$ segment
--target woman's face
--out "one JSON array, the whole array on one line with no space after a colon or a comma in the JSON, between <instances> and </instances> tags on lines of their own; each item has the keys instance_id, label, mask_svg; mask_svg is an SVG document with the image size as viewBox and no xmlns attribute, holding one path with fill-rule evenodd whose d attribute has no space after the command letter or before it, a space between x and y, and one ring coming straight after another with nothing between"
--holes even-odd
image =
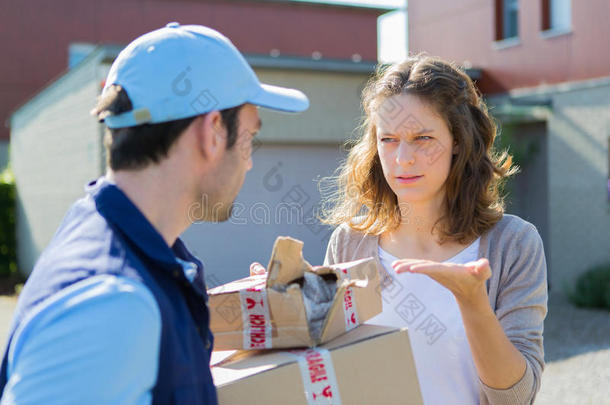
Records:
<instances>
[{"instance_id":1,"label":"woman's face","mask_svg":"<svg viewBox=\"0 0 610 405\"><path fill-rule=\"evenodd\" d=\"M453 137L444 121L433 108L422 102L417 96L403 94L387 98L380 105L375 116L377 148L386 181L397 196L399 203L441 202L444 195L444 185L449 173L452 155L455 151L453 145Z\"/></svg>"}]
</instances>

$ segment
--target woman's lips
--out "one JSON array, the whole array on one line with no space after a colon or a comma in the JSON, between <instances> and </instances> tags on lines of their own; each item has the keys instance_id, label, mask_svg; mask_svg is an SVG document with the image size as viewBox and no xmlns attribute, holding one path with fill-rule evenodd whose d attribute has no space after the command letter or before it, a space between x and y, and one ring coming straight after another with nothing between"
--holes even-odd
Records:
<instances>
[{"instance_id":1,"label":"woman's lips","mask_svg":"<svg viewBox=\"0 0 610 405\"><path fill-rule=\"evenodd\" d=\"M423 175L419 175L421 176L397 176L396 178L397 182L401 183L402 184L409 184L417 182Z\"/></svg>"}]
</instances>

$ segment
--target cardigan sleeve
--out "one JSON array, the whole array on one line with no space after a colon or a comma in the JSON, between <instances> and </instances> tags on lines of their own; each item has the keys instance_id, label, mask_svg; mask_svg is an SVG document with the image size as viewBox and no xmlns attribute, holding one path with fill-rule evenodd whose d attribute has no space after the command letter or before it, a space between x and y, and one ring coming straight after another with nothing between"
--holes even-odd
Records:
<instances>
[{"instance_id":1,"label":"cardigan sleeve","mask_svg":"<svg viewBox=\"0 0 610 405\"><path fill-rule=\"evenodd\" d=\"M526 222L517 232L511 243L502 247L507 253L500 277L500 285L496 305L496 315L507 337L522 354L526 362L526 369L521 379L512 387L505 389L495 389L486 385L480 380L482 403L486 402L492 405L532 404L540 387L541 374L544 368L543 323L547 313L547 268L542 240L536 228L531 224Z\"/></svg>"},{"instance_id":2,"label":"cardigan sleeve","mask_svg":"<svg viewBox=\"0 0 610 405\"><path fill-rule=\"evenodd\" d=\"M324 261L323 265L330 265L338 263L337 258L337 244L339 229L339 227L337 227L330 236L326 252Z\"/></svg>"}]
</instances>

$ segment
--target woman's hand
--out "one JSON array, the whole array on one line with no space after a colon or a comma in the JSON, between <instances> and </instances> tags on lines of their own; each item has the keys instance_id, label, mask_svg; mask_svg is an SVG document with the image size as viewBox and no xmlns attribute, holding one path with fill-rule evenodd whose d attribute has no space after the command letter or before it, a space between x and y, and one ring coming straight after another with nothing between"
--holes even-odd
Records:
<instances>
[{"instance_id":1,"label":"woman's hand","mask_svg":"<svg viewBox=\"0 0 610 405\"><path fill-rule=\"evenodd\" d=\"M487 296L485 284L485 281L491 277L491 271L488 260L484 257L476 261L464 264L442 263L425 260L401 259L393 262L392 266L397 273L402 273L406 272L424 274L430 277L451 291L459 302L466 303L479 299L484 291Z\"/></svg>"},{"instance_id":2,"label":"woman's hand","mask_svg":"<svg viewBox=\"0 0 610 405\"><path fill-rule=\"evenodd\" d=\"M250 266L250 276L260 275L264 275L266 273L266 269L261 264L257 262L253 262Z\"/></svg>"}]
</instances>

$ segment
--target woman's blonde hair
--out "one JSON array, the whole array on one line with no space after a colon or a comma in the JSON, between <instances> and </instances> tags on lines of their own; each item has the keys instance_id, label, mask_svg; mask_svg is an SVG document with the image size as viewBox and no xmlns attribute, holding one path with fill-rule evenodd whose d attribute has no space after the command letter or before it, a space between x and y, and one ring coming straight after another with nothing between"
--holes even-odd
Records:
<instances>
[{"instance_id":1,"label":"woman's blonde hair","mask_svg":"<svg viewBox=\"0 0 610 405\"><path fill-rule=\"evenodd\" d=\"M404 62L380 69L369 81L362 94L364 117L362 134L350 150L347 159L338 169L339 173L333 180L334 192L325 198L321 218L324 223L335 225L347 223L352 229L378 235L396 229L404 219L395 194L385 180L377 150L376 131L374 115L382 102L392 96L403 94L415 95L434 109L444 120L458 147L457 153L453 155L449 174L446 181L445 214L434 224L433 229L440 225L438 229L441 243L451 240L466 243L471 241L489 229L501 219L504 211L504 203L501 193L502 180L518 171L518 167L512 166L512 157L505 151L499 154L492 149L497 129L479 93L468 75L454 64L423 54L408 57Z\"/></svg>"}]
</instances>

